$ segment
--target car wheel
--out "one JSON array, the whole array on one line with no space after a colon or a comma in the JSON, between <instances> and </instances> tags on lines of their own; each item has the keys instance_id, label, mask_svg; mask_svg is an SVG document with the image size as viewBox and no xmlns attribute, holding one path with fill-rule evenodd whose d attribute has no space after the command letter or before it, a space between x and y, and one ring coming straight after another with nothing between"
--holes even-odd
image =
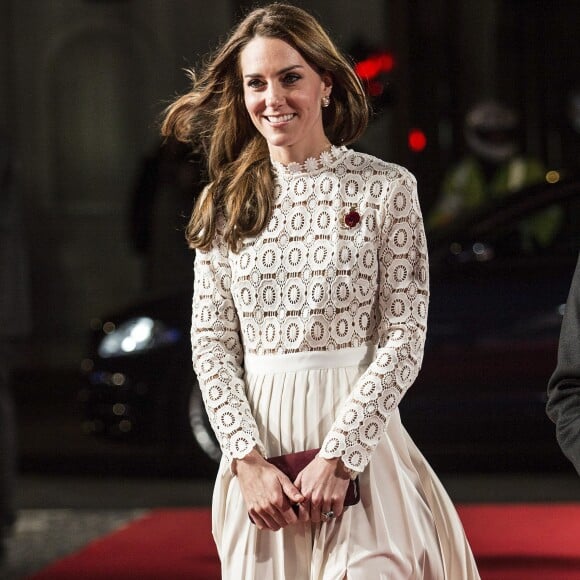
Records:
<instances>
[{"instance_id":1,"label":"car wheel","mask_svg":"<svg viewBox=\"0 0 580 580\"><path fill-rule=\"evenodd\" d=\"M211 459L216 462L220 461L222 454L221 450L209 421L199 388L194 388L190 397L190 421L194 437L201 450Z\"/></svg>"}]
</instances>

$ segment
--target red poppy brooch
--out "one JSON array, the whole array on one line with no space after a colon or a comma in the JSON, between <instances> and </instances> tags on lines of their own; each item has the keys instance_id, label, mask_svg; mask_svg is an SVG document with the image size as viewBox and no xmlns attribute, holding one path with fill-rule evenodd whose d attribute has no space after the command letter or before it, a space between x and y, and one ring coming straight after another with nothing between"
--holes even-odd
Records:
<instances>
[{"instance_id":1,"label":"red poppy brooch","mask_svg":"<svg viewBox=\"0 0 580 580\"><path fill-rule=\"evenodd\" d=\"M343 219L344 225L352 230L354 228L360 223L361 217L357 210L356 206L351 206L350 210L344 214Z\"/></svg>"}]
</instances>

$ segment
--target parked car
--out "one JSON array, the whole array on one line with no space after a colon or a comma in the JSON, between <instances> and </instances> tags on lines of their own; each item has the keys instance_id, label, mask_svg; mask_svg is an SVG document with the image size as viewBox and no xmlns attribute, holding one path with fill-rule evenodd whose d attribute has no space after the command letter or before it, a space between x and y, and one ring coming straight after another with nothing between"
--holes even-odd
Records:
<instances>
[{"instance_id":1,"label":"parked car","mask_svg":"<svg viewBox=\"0 0 580 580\"><path fill-rule=\"evenodd\" d=\"M522 191L482 208L447 227L428 232L431 272L431 296L426 351L420 376L400 405L406 426L420 447L436 468L513 469L558 468L567 466L555 442L554 429L544 412L546 383L554 367L563 308L580 246L580 180L561 180L555 173L548 182ZM138 304L107 317L92 334L92 351L84 364L87 382L81 393L86 430L99 436L138 443L160 445L168 452L194 445L211 464L221 456L203 408L199 389L191 367L189 332L191 308L191 286L175 293Z\"/></svg>"},{"instance_id":2,"label":"parked car","mask_svg":"<svg viewBox=\"0 0 580 580\"><path fill-rule=\"evenodd\" d=\"M545 414L546 384L556 364L557 346L564 307L580 246L580 181L557 181L530 188L483 208L446 228L428 233L431 270L431 295L425 358L419 377L405 398L401 408L407 428L432 462L444 468L505 469L569 468L556 443L554 427Z\"/></svg>"}]
</instances>

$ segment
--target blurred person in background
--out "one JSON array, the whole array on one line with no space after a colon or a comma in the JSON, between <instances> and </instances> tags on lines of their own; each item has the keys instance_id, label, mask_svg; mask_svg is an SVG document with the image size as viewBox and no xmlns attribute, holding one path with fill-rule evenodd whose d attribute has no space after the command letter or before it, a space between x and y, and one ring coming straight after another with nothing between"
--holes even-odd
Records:
<instances>
[{"instance_id":1,"label":"blurred person in background","mask_svg":"<svg viewBox=\"0 0 580 580\"><path fill-rule=\"evenodd\" d=\"M546 169L541 161L520 151L521 131L519 116L515 110L500 102L490 100L478 103L467 113L464 126L465 139L469 152L459 163L448 171L443 181L440 195L429 215L427 222L429 227L445 226L464 214L496 199L509 195L528 186L545 181ZM524 249L531 251L536 246L544 247L550 243L561 222L559 208L551 208L521 226L521 242Z\"/></svg>"},{"instance_id":2,"label":"blurred person in background","mask_svg":"<svg viewBox=\"0 0 580 580\"><path fill-rule=\"evenodd\" d=\"M405 168L347 148L366 130L369 108L363 88L353 69L311 14L291 5L273 4L250 12L194 81L193 89L168 108L161 132L192 142L201 140L208 157L210 184L198 199L187 231L190 245L196 249L192 328L194 366L209 417L223 452L213 496L213 530L225 579L385 578L470 580L480 578L458 515L445 490L401 423L398 404L418 374L423 356L429 289L425 238L415 179ZM315 456L292 480L265 458L307 450L315 451ZM349 479L359 477L361 502L343 509Z\"/></svg>"},{"instance_id":3,"label":"blurred person in background","mask_svg":"<svg viewBox=\"0 0 580 580\"><path fill-rule=\"evenodd\" d=\"M566 456L573 464L580 475L580 254L565 308L559 343L557 366L548 383L548 391L547 414L556 426L556 434L559 445Z\"/></svg>"},{"instance_id":4,"label":"blurred person in background","mask_svg":"<svg viewBox=\"0 0 580 580\"><path fill-rule=\"evenodd\" d=\"M467 112L464 125L464 134L469 153L447 172L443 180L440 196L429 217L430 225L445 225L464 212L477 208L492 199L507 195L531 184L541 182L545 176L545 169L540 160L521 154L519 140L520 123L519 117L515 110L501 103L491 100L478 103Z\"/></svg>"},{"instance_id":5,"label":"blurred person in background","mask_svg":"<svg viewBox=\"0 0 580 580\"><path fill-rule=\"evenodd\" d=\"M11 387L11 370L14 353L14 342L25 335L30 329L30 316L28 298L28 262L24 244L22 228L20 201L13 184L13 166L9 141L5 133L0 128L0 535L0 551L4 552L4 541L16 519L14 496L17 471L16 425L13 395Z\"/></svg>"}]
</instances>

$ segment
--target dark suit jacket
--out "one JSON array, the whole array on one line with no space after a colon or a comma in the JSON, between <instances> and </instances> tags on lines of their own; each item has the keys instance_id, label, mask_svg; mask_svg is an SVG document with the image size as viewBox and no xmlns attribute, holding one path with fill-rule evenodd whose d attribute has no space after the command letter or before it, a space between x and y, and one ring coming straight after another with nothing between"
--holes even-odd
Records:
<instances>
[{"instance_id":1,"label":"dark suit jacket","mask_svg":"<svg viewBox=\"0 0 580 580\"><path fill-rule=\"evenodd\" d=\"M561 330L558 353L558 360L556 368L548 384L548 391L547 414L556 425L556 436L561 449L574 465L580 475L580 255L579 257L568 298Z\"/></svg>"}]
</instances>

